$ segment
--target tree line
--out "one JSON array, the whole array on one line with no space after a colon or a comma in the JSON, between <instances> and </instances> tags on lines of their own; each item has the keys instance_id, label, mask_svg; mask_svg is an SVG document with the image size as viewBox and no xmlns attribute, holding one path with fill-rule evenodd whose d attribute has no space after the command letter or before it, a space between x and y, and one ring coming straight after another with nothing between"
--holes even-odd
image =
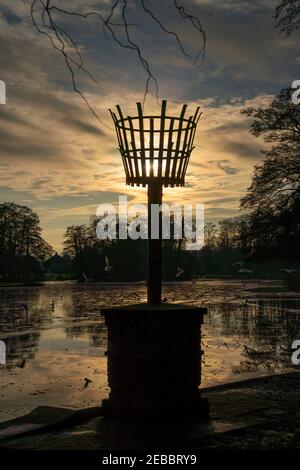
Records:
<instances>
[{"instance_id":1,"label":"tree line","mask_svg":"<svg viewBox=\"0 0 300 470\"><path fill-rule=\"evenodd\" d=\"M287 254L277 249L274 244L274 251L264 252L261 243L265 244L263 237L256 239L256 228L251 214L244 214L236 217L224 219L215 224L210 222L205 224L204 233L205 243L203 248L198 251L188 251L184 249L184 241L171 238L162 242L163 272L163 277L165 281L187 280L201 276L260 277L270 276L277 277L282 277L284 268L298 261L295 257L288 258ZM73 258L73 270L75 278L82 281L140 281L146 279L147 265L147 241L142 239L135 240L127 239L99 240L96 236L96 226L98 219L93 216L87 225L72 225L67 228L64 239L64 255Z\"/></svg>"}]
</instances>

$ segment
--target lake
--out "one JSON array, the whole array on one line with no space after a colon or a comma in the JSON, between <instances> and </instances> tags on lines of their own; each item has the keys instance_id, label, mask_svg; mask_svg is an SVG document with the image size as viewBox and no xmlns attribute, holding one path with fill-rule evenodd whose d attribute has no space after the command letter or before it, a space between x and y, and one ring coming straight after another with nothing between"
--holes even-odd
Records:
<instances>
[{"instance_id":1,"label":"lake","mask_svg":"<svg viewBox=\"0 0 300 470\"><path fill-rule=\"evenodd\" d=\"M102 307L121 305L146 301L146 288L144 284L88 284L80 285L69 282L49 282L42 286L0 288L0 339L5 341L7 350L7 365L0 365L0 421L25 414L37 406L44 405L77 408L99 405L109 392L106 379L106 328L100 313ZM166 301L190 303L209 308L202 329L202 347L204 351L202 367L202 386L207 387L222 383L292 370L299 367L291 363L291 344L296 339L300 339L300 293L286 291L280 281L242 280L213 280L203 279L199 281L163 284L163 296Z\"/></svg>"}]
</instances>

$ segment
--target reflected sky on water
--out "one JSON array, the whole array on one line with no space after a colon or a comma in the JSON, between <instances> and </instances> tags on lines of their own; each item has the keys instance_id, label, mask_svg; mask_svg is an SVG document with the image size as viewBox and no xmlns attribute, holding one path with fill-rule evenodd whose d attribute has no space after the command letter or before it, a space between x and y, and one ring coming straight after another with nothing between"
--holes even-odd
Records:
<instances>
[{"instance_id":1,"label":"reflected sky on water","mask_svg":"<svg viewBox=\"0 0 300 470\"><path fill-rule=\"evenodd\" d=\"M144 285L106 285L92 284L78 285L70 283L48 283L44 286L23 288L0 288L0 339L5 341L7 349L7 365L0 365L0 421L21 415L40 405L48 405L77 408L99 405L108 392L106 380L106 328L100 314L101 307L146 301L146 289ZM300 339L300 293L287 292L278 281L215 281L204 280L195 282L164 285L163 297L168 301L192 302L197 305L207 306L208 310L202 331L202 346L204 351L202 387L273 373L284 372L296 367L291 364L291 344L296 339ZM86 378L92 380L87 385Z\"/></svg>"}]
</instances>

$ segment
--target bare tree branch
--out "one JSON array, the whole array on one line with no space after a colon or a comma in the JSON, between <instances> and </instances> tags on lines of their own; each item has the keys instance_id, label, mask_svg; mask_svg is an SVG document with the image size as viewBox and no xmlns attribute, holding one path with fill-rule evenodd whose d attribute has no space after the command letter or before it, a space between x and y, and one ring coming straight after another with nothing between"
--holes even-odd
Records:
<instances>
[{"instance_id":1,"label":"bare tree branch","mask_svg":"<svg viewBox=\"0 0 300 470\"><path fill-rule=\"evenodd\" d=\"M197 54L194 62L196 66L199 61L200 57L201 57L201 64L204 62L206 45L206 33L201 24L199 18L187 13L186 12L183 6L178 4L177 0L174 0L174 4L183 18L186 19L190 20L193 26L200 34L202 38L203 42L203 44L201 48Z\"/></svg>"},{"instance_id":2,"label":"bare tree branch","mask_svg":"<svg viewBox=\"0 0 300 470\"><path fill-rule=\"evenodd\" d=\"M279 4L275 10L275 15L276 27L282 32L286 34L286 36L290 36L295 30L299 29L300 25L300 0L281 0Z\"/></svg>"},{"instance_id":3,"label":"bare tree branch","mask_svg":"<svg viewBox=\"0 0 300 470\"><path fill-rule=\"evenodd\" d=\"M141 45L134 39L131 31L131 27L140 25L128 22L128 9L130 0L114 0L106 17L97 11L90 11L84 12L78 11L74 11L57 6L54 2L56 0L31 0L31 17L34 27L39 33L47 38L54 49L62 55L71 76L73 90L78 94L92 113L100 123L105 125L90 104L84 93L79 89L76 79L76 69L86 74L93 82L98 83L90 71L85 67L82 55L77 41L71 33L67 30L65 26L61 27L60 20L64 21L65 17L71 17L85 19L94 18L100 21L105 37L109 40L109 36L122 48L130 50L136 53L138 59L146 74L146 80L143 101L144 106L149 90L151 81L153 82L157 100L159 99L159 88L157 79L153 73L149 62L143 54ZM198 18L186 12L184 7L174 0L174 6L179 12L182 18L189 20L196 31L200 33L201 41L201 46L194 58L189 54L184 47L182 41L177 33L167 28L163 21L159 18L154 13L145 0L139 0L139 3L144 12L151 17L154 22L159 25L162 31L175 38L178 46L184 56L188 58L196 65L202 64L204 59L206 42L206 34ZM120 31L126 39L120 39Z\"/></svg>"}]
</instances>

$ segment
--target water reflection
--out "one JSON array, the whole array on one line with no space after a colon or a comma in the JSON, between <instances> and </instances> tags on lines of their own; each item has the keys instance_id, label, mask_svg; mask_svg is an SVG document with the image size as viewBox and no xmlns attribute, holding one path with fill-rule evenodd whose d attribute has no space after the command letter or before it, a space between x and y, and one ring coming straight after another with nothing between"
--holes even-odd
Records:
<instances>
[{"instance_id":1,"label":"water reflection","mask_svg":"<svg viewBox=\"0 0 300 470\"><path fill-rule=\"evenodd\" d=\"M265 299L253 299L239 306L235 305L214 305L209 308L209 314L206 319L204 327L204 342L205 357L204 376L210 376L206 369L214 368L213 374L218 382L241 378L245 378L245 375L254 376L270 373L276 373L286 371L297 367L292 364L291 359L292 351L291 346L293 341L300 337L300 303L299 299L278 298L274 299L263 298Z\"/></svg>"},{"instance_id":2,"label":"water reflection","mask_svg":"<svg viewBox=\"0 0 300 470\"><path fill-rule=\"evenodd\" d=\"M39 405L45 404L75 407L98 405L108 392L106 380L106 331L104 322L100 315L100 307L145 301L146 294L145 285L76 285L69 283L50 283L41 287L0 289L0 339L5 341L7 348L7 366L0 365L0 397L1 401L0 420L19 415ZM294 367L291 362L291 344L296 339L300 339L300 300L297 295L288 293L274 283L205 281L187 284L181 283L164 286L164 297L170 301L186 301L196 300L199 305L206 305L209 309L203 328L203 346L204 352L202 382L203 386L288 370ZM86 378L90 381L85 388Z\"/></svg>"},{"instance_id":3,"label":"water reflection","mask_svg":"<svg viewBox=\"0 0 300 470\"><path fill-rule=\"evenodd\" d=\"M51 319L51 312L48 305L48 298L42 290L34 289L2 289L0 293L0 337L5 341L7 354L7 364L6 368L10 369L16 367L25 367L26 362L34 358L39 346L40 331Z\"/></svg>"}]
</instances>

